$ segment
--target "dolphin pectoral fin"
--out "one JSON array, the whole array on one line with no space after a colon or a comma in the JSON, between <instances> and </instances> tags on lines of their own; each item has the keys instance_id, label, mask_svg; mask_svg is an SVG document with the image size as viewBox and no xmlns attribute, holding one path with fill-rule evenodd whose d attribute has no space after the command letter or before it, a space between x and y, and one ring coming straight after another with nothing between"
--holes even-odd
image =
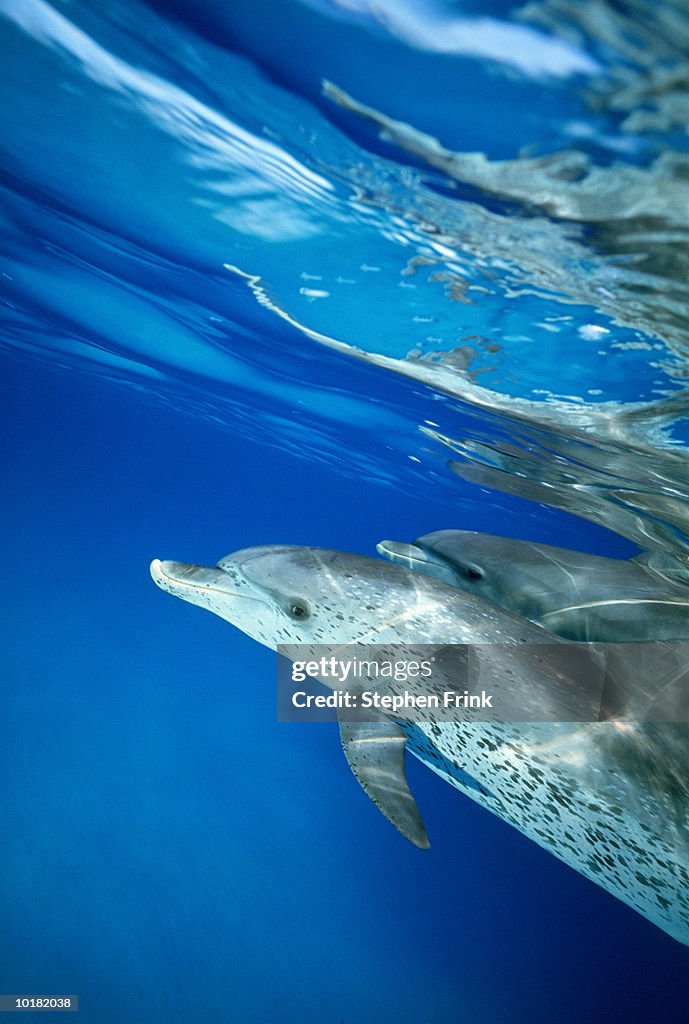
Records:
<instances>
[{"instance_id":1,"label":"dolphin pectoral fin","mask_svg":"<svg viewBox=\"0 0 689 1024\"><path fill-rule=\"evenodd\" d=\"M364 791L383 814L400 833L418 848L427 849L430 845L419 811L407 783L405 767L406 736L401 728L394 723L385 721L371 722L348 721L339 719L340 731L345 756L356 778Z\"/></svg>"}]
</instances>

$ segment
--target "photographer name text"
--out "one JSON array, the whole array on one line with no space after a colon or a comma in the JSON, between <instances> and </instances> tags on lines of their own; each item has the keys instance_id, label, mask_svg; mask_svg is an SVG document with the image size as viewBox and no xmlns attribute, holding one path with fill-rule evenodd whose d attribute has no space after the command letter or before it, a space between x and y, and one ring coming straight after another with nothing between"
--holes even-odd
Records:
<instances>
[{"instance_id":1,"label":"photographer name text","mask_svg":"<svg viewBox=\"0 0 689 1024\"><path fill-rule=\"evenodd\" d=\"M397 712L407 709L449 709L453 708L472 709L493 708L492 695L483 690L478 693L447 691L440 694L420 694L408 692L397 694L382 694L372 691L353 692L337 689L328 694L310 694L304 691L295 691L291 698L292 706L297 709L324 708L368 709Z\"/></svg>"}]
</instances>

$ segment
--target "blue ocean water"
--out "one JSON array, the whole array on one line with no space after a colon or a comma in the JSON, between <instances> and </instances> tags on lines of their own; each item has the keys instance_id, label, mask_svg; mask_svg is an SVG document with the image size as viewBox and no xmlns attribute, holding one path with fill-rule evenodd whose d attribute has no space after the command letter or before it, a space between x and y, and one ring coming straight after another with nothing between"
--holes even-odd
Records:
<instances>
[{"instance_id":1,"label":"blue ocean water","mask_svg":"<svg viewBox=\"0 0 689 1024\"><path fill-rule=\"evenodd\" d=\"M444 527L484 530L625 558L644 545L687 566L686 453L686 136L680 89L689 23L680 5L489 3L267 0L221 4L0 0L2 256L4 630L2 708L0 992L79 993L81 1020L101 1024L158 1021L319 1022L609 1022L689 1022L689 951L410 759L409 779L433 843L426 854L405 843L363 795L346 765L335 726L276 722L275 656L220 620L161 595L149 578L151 557L211 564L229 551L264 542L315 545L371 554L382 537L408 539Z\"/></svg>"}]
</instances>

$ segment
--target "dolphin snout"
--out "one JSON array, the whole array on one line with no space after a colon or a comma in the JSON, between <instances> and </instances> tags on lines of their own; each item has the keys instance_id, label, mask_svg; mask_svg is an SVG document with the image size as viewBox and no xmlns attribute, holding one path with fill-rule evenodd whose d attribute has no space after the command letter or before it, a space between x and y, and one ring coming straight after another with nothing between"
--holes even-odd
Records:
<instances>
[{"instance_id":1,"label":"dolphin snout","mask_svg":"<svg viewBox=\"0 0 689 1024\"><path fill-rule=\"evenodd\" d=\"M151 576L158 586L167 588L172 584L176 584L202 587L215 585L227 579L221 570L177 561L155 559L151 562L150 569Z\"/></svg>"}]
</instances>

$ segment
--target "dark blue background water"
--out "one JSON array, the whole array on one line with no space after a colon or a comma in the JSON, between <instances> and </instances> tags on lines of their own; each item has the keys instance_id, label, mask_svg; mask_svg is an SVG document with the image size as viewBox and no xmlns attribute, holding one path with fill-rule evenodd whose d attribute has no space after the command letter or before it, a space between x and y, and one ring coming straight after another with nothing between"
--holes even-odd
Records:
<instances>
[{"instance_id":1,"label":"dark blue background water","mask_svg":"<svg viewBox=\"0 0 689 1024\"><path fill-rule=\"evenodd\" d=\"M361 793L344 762L336 727L275 722L274 655L210 616L163 598L148 578L148 560L159 553L211 561L229 549L268 539L369 551L382 535L414 536L453 516L450 506L396 494L396 487L351 480L330 469L256 445L130 391L8 358L3 376L9 428L5 433L5 682L3 700L3 986L6 991L78 991L85 1020L103 1022L166 1020L439 1021L685 1021L688 953L641 918L412 762L408 772L434 844L429 854L405 844ZM465 516L459 490L456 505L463 525L525 530L524 508L490 498ZM610 549L595 529L547 512L544 523L565 542Z\"/></svg>"},{"instance_id":2,"label":"dark blue background water","mask_svg":"<svg viewBox=\"0 0 689 1024\"><path fill-rule=\"evenodd\" d=\"M2 370L3 566L2 721L0 991L79 994L81 1019L89 1024L218 1021L371 1024L375 1022L657 1022L689 1022L689 953L679 944L410 760L409 778L432 840L430 853L406 845L360 791L345 763L335 726L276 723L274 656L220 620L160 594L147 574L151 557L176 558L208 564L232 550L259 543L314 544L371 554L381 537L408 539L438 527L484 529L624 557L634 546L583 520L458 480L417 430L429 420L454 437L492 429L474 410L426 387L318 348L229 288L213 248L224 244L217 220L172 261L171 238L187 217L185 164L168 164L169 190L163 195L154 159L147 194L123 158L119 192L94 187L94 165L82 162L67 205L60 175L72 157L46 107L51 75L33 63L34 93L7 85L6 117L17 126L4 176L8 275L21 291L5 304ZM356 24L335 26L296 4L263 4L251 12L239 5L216 41L261 63L294 18L304 22L270 73L283 86L306 94L326 70L348 89L371 79L369 101L427 116L425 131L453 125L447 93L437 89L437 106L421 103L409 69L421 57ZM504 131L488 133L477 108L450 143L509 155L532 108L489 68L476 63L471 100L489 102L479 82L496 78L495 109L513 101ZM274 287L293 288L291 255L251 236L222 254L248 273L285 266ZM359 283L344 330L401 317L381 283ZM350 226L351 245L319 250L342 275L381 256L383 235ZM108 148L118 112L98 104L103 122L82 125L73 150ZM633 350L609 384L618 397L639 397L645 386ZM540 354L537 377L558 393L558 348ZM554 111L580 100L559 86L542 101ZM516 313L526 324L545 314L535 298ZM213 335L203 304L223 318L222 337ZM9 78L24 74L8 43ZM114 235L114 210L122 213L123 236ZM198 352L185 347L185 332L200 339ZM407 68L398 108L394 83ZM212 32L212 10L200 29ZM334 59L321 67L327 44ZM309 267L322 269L314 249Z\"/></svg>"}]
</instances>

